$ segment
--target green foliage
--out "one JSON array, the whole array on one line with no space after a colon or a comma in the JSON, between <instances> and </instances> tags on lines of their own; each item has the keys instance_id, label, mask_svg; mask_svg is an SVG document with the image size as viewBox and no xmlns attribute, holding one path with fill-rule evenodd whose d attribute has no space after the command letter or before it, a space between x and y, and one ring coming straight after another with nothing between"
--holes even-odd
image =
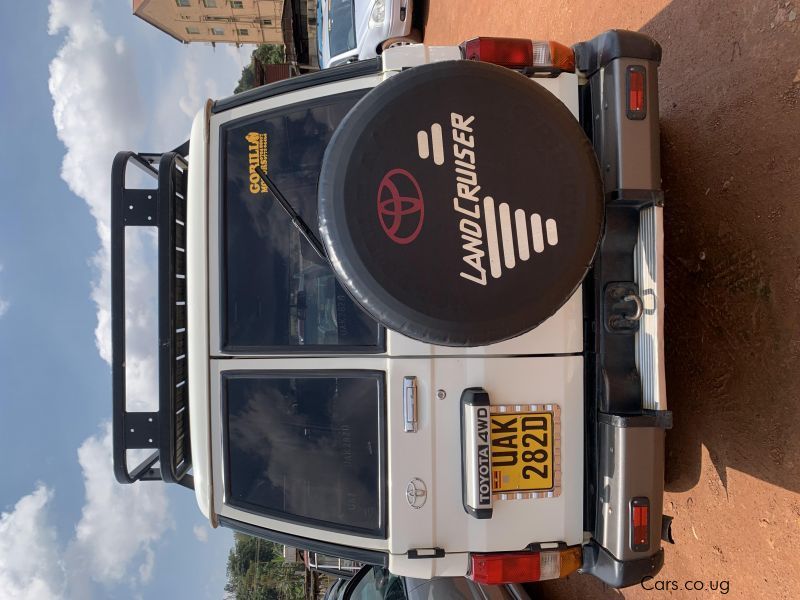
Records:
<instances>
[{"instance_id":1,"label":"green foliage","mask_svg":"<svg viewBox=\"0 0 800 600\"><path fill-rule=\"evenodd\" d=\"M240 79L233 93L238 93L255 87L255 75L253 65L253 61L258 61L261 65L274 64L281 64L285 62L285 54L284 47L280 45L265 44L261 44L251 53L251 63L243 68Z\"/></svg>"},{"instance_id":2,"label":"green foliage","mask_svg":"<svg viewBox=\"0 0 800 600\"><path fill-rule=\"evenodd\" d=\"M280 64L285 62L285 54L284 47L280 45L261 44L252 52L252 57L257 60L263 65L272 64Z\"/></svg>"},{"instance_id":3,"label":"green foliage","mask_svg":"<svg viewBox=\"0 0 800 600\"><path fill-rule=\"evenodd\" d=\"M236 94L245 91L254 87L255 83L255 76L253 71L252 64L250 64L243 68L241 76L237 85L234 90L234 94Z\"/></svg>"},{"instance_id":4,"label":"green foliage","mask_svg":"<svg viewBox=\"0 0 800 600\"><path fill-rule=\"evenodd\" d=\"M226 596L238 600L304 600L304 578L302 565L284 563L282 555L282 545L242 534L234 533L234 546L229 552L227 568L227 582L225 588Z\"/></svg>"}]
</instances>

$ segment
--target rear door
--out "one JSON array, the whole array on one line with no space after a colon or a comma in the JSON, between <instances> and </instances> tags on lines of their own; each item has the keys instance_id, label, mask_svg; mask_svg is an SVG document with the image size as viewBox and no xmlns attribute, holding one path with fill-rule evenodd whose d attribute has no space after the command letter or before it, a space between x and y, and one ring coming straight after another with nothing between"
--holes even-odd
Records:
<instances>
[{"instance_id":1,"label":"rear door","mask_svg":"<svg viewBox=\"0 0 800 600\"><path fill-rule=\"evenodd\" d=\"M391 395L402 395L405 381L414 378L417 425L414 429L392 425L395 430L390 449L393 484L413 490L422 481L428 501L416 509L402 493L392 495L391 517L393 535L390 546L398 568L410 573L418 564L399 557L410 549L425 547L428 526L432 529L431 548L444 550L448 554L482 551L521 550L531 543L564 542L571 544L582 544L584 363L583 356L583 291L580 287L552 317L526 334L489 346L462 348L438 346L411 339L389 330L386 337ZM541 476L529 468L524 474L532 476L534 492L495 494L491 518L478 518L466 511L464 495L478 474L468 473L463 418L467 411L461 403L465 388L477 387L487 391L490 408L489 428L495 431L495 465L492 484L494 491L521 487L525 457ZM554 79L536 80L564 102L577 118L578 114L577 80L574 74L566 74ZM544 427L537 431L522 431L524 414L529 417L525 425Z\"/></svg>"}]
</instances>

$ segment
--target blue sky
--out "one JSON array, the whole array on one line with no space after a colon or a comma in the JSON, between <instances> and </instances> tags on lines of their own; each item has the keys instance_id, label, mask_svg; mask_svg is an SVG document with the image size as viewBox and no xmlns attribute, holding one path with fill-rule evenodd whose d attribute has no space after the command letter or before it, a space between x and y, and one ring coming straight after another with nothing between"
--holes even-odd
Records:
<instances>
[{"instance_id":1,"label":"blue sky","mask_svg":"<svg viewBox=\"0 0 800 600\"><path fill-rule=\"evenodd\" d=\"M193 494L184 488L157 483L120 486L111 473L109 427L111 400L108 275L108 221L110 165L116 150L165 151L186 140L192 116L206 99L230 94L250 49L181 44L132 15L130 0L38 0L27 2L0 2L0 21L7 24L0 67L0 411L0 453L3 471L0 500L0 598L222 598L226 559L232 539L230 532L210 529L197 508ZM129 334L132 406L147 407L154 399L152 294L148 285L141 285L129 298L133 312ZM147 283L154 273L147 258L153 241L145 235L130 247L132 281Z\"/></svg>"}]
</instances>

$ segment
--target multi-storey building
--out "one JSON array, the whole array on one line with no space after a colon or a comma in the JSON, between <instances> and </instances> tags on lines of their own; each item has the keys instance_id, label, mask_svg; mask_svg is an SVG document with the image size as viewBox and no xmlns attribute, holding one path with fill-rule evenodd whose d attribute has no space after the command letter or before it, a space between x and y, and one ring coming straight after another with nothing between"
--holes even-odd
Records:
<instances>
[{"instance_id":1,"label":"multi-storey building","mask_svg":"<svg viewBox=\"0 0 800 600\"><path fill-rule=\"evenodd\" d=\"M133 14L184 43L201 42L245 44L285 44L283 21L284 5L290 13L289 3L284 0L132 0Z\"/></svg>"}]
</instances>

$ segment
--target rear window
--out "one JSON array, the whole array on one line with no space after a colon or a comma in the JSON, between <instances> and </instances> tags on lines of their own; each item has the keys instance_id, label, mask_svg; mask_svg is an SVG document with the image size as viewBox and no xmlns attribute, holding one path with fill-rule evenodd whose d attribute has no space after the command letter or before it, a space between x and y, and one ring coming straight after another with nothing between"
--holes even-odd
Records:
<instances>
[{"instance_id":1,"label":"rear window","mask_svg":"<svg viewBox=\"0 0 800 600\"><path fill-rule=\"evenodd\" d=\"M249 371L228 373L223 376L226 452L226 504L253 512L318 527L373 537L385 537L385 411L383 372L329 373L255 373Z\"/></svg>"},{"instance_id":2,"label":"rear window","mask_svg":"<svg viewBox=\"0 0 800 600\"><path fill-rule=\"evenodd\" d=\"M319 257L300 234L254 170L256 164L267 172L305 222L317 230L317 186L324 151L335 129L350 109L366 92L362 90L294 105L228 124L222 127L223 176L222 181L222 252L221 345L226 351L261 353L290 351L355 352L382 352L382 332L377 323L361 310L338 282L328 264Z\"/></svg>"}]
</instances>

